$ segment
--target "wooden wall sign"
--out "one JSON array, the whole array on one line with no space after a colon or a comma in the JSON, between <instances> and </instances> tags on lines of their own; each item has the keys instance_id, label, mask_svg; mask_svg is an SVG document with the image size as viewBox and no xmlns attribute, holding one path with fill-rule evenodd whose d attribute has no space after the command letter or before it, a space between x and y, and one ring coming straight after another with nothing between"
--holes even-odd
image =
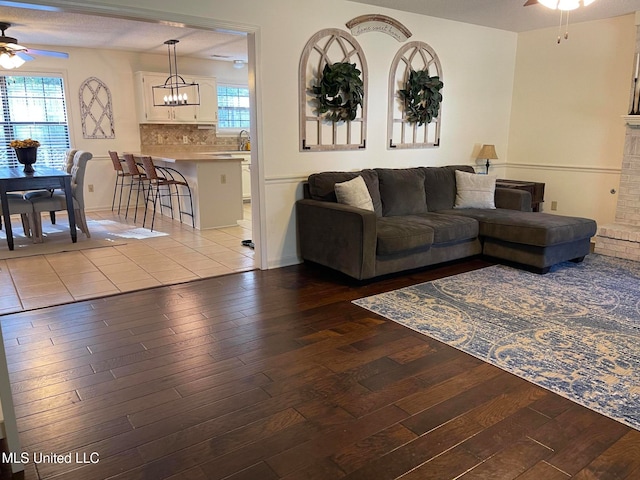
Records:
<instances>
[{"instance_id":1,"label":"wooden wall sign","mask_svg":"<svg viewBox=\"0 0 640 480\"><path fill-rule=\"evenodd\" d=\"M402 43L413 35L406 27L396 20L388 16L376 14L369 14L356 17L345 24L351 31L352 35L357 36L364 33L375 32L381 32L390 35L398 41Z\"/></svg>"}]
</instances>

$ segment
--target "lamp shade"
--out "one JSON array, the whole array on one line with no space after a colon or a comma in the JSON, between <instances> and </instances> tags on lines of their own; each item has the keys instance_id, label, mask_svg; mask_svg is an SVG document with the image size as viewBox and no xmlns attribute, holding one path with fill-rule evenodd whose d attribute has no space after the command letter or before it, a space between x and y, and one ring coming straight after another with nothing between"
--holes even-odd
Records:
<instances>
[{"instance_id":1,"label":"lamp shade","mask_svg":"<svg viewBox=\"0 0 640 480\"><path fill-rule=\"evenodd\" d=\"M495 146L490 144L484 144L480 150L476 158L479 159L498 159L498 157L495 150Z\"/></svg>"}]
</instances>

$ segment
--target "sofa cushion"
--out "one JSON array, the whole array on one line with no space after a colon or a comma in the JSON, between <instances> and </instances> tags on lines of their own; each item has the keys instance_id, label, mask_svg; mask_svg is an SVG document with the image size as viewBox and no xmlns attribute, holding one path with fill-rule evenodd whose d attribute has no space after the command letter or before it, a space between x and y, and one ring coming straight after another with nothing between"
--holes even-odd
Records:
<instances>
[{"instance_id":1,"label":"sofa cushion","mask_svg":"<svg viewBox=\"0 0 640 480\"><path fill-rule=\"evenodd\" d=\"M479 222L473 218L453 215L446 215L435 213L425 213L427 214L414 215L402 217L408 221L419 224L431 227L434 231L434 244L444 244L472 239L477 237L479 233Z\"/></svg>"},{"instance_id":2,"label":"sofa cushion","mask_svg":"<svg viewBox=\"0 0 640 480\"><path fill-rule=\"evenodd\" d=\"M371 197L362 176L358 176L353 179L345 182L335 183L335 192L338 203L344 204L371 211L374 211L374 209Z\"/></svg>"},{"instance_id":3,"label":"sofa cushion","mask_svg":"<svg viewBox=\"0 0 640 480\"><path fill-rule=\"evenodd\" d=\"M425 187L427 207L430 212L454 208L456 193L456 186L455 171L458 170L474 173L474 169L470 166L446 166L442 167L424 167L425 177Z\"/></svg>"},{"instance_id":4,"label":"sofa cushion","mask_svg":"<svg viewBox=\"0 0 640 480\"><path fill-rule=\"evenodd\" d=\"M597 228L595 221L587 218L565 216L535 212L522 212L514 210L500 209L493 210L479 209L454 209L441 212L462 215L474 218L480 222L480 236L498 239L509 242L543 247L565 243L594 236Z\"/></svg>"},{"instance_id":5,"label":"sofa cushion","mask_svg":"<svg viewBox=\"0 0 640 480\"><path fill-rule=\"evenodd\" d=\"M378 174L375 170L367 169L357 172L325 172L309 175L308 182L310 198L322 201L337 202L337 198L335 194L335 184L351 180L357 176L361 176L365 182L369 191L377 217L382 215L382 204L380 198Z\"/></svg>"},{"instance_id":6,"label":"sofa cushion","mask_svg":"<svg viewBox=\"0 0 640 480\"><path fill-rule=\"evenodd\" d=\"M420 167L415 168L399 169L375 169L378 174L383 216L394 216L427 213L426 197L424 184L425 180L424 168Z\"/></svg>"},{"instance_id":7,"label":"sofa cushion","mask_svg":"<svg viewBox=\"0 0 640 480\"><path fill-rule=\"evenodd\" d=\"M377 218L377 244L376 253L379 255L387 255L400 253L418 249L428 249L432 245L434 238L434 229L424 223L407 220L407 217L391 216L387 217Z\"/></svg>"},{"instance_id":8,"label":"sofa cushion","mask_svg":"<svg viewBox=\"0 0 640 480\"><path fill-rule=\"evenodd\" d=\"M478 208L495 209L495 199L496 177L488 175L479 175L455 170L456 186L456 198L454 208Z\"/></svg>"}]
</instances>

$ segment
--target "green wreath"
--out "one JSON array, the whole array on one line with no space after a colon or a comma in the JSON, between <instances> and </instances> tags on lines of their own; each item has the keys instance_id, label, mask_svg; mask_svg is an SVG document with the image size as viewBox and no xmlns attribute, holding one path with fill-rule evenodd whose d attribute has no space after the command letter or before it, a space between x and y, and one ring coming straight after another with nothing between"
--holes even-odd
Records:
<instances>
[{"instance_id":1,"label":"green wreath","mask_svg":"<svg viewBox=\"0 0 640 480\"><path fill-rule=\"evenodd\" d=\"M326 64L318 84L309 89L309 93L314 96L318 115L326 114L326 119L333 122L346 121L351 121L356 118L358 106L362 105L364 92L362 80L360 76L361 71L356 68L356 64L351 64L344 61L330 65Z\"/></svg>"},{"instance_id":2,"label":"green wreath","mask_svg":"<svg viewBox=\"0 0 640 480\"><path fill-rule=\"evenodd\" d=\"M416 123L420 126L426 123L430 123L432 119L438 116L442 95L439 93L443 86L443 82L436 76L430 77L426 70L417 71L411 70L409 78L404 89L398 91L400 97L404 103L404 112L407 120L411 123Z\"/></svg>"}]
</instances>

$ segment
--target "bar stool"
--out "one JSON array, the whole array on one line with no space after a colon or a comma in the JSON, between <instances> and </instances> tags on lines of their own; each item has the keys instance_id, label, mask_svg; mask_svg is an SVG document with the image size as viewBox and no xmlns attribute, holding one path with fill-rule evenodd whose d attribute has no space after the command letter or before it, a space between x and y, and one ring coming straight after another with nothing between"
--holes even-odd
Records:
<instances>
[{"instance_id":1,"label":"bar stool","mask_svg":"<svg viewBox=\"0 0 640 480\"><path fill-rule=\"evenodd\" d=\"M193 229L195 226L195 218L193 212L193 205L191 189L186 179L181 173L174 169L169 167L156 167L149 155L140 157L146 176L149 181L146 202L153 199L153 211L151 223L151 230L153 231L156 210L156 206L159 199L162 214L162 208L166 206L171 210L171 218L174 219L173 208L173 198L176 198L181 224L183 215L191 216ZM188 196L190 209L189 211L184 211L180 199ZM145 215L143 221L143 228L146 222L147 210L145 207ZM163 204L162 199L169 199L169 204ZM164 194L162 187L166 187Z\"/></svg>"},{"instance_id":2,"label":"bar stool","mask_svg":"<svg viewBox=\"0 0 640 480\"><path fill-rule=\"evenodd\" d=\"M147 196L145 184L149 185L149 180L143 171L141 171L133 155L131 154L123 154L128 174L131 178L131 186L128 197L125 218L127 218L131 200L131 195L134 190L136 191L136 200L134 216L134 222L136 222L140 195L142 192L142 198L146 201ZM146 216L146 209L147 207L145 202L145 218Z\"/></svg>"},{"instance_id":3,"label":"bar stool","mask_svg":"<svg viewBox=\"0 0 640 480\"><path fill-rule=\"evenodd\" d=\"M115 151L108 151L109 155L112 161L114 169L116 173L116 178L113 195L112 204L112 212L115 207L115 201L118 189L120 190L118 208L118 214L120 214L122 201L123 189L127 187L131 189L134 181L131 174L122 167L123 162ZM129 183L125 183L125 179L129 179Z\"/></svg>"}]
</instances>

